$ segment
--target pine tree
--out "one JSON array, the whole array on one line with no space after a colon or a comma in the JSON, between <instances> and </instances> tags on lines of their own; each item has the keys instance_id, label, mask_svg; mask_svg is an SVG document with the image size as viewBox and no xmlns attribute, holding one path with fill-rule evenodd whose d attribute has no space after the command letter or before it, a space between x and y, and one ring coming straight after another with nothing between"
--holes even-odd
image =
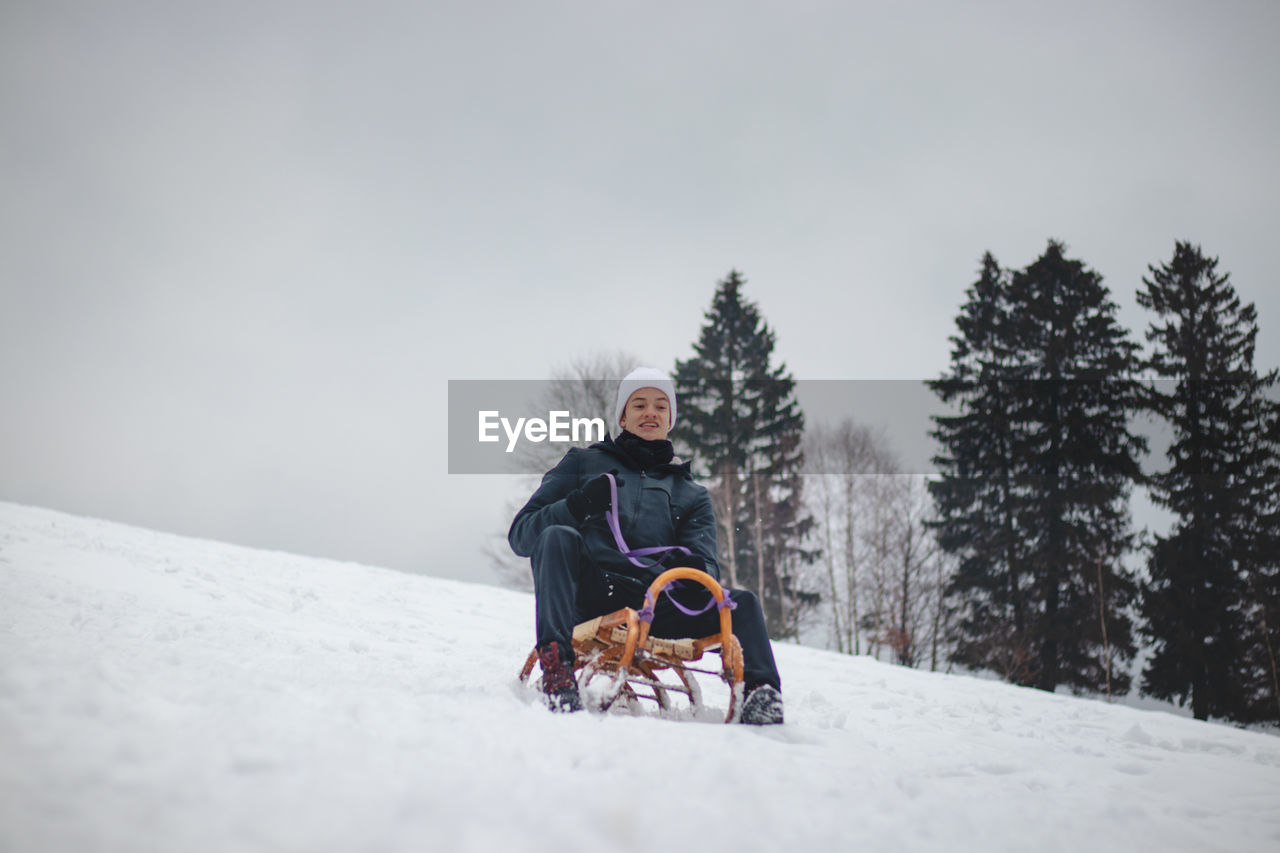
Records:
<instances>
[{"instance_id":1,"label":"pine tree","mask_svg":"<svg viewBox=\"0 0 1280 853\"><path fill-rule=\"evenodd\" d=\"M802 610L817 603L818 596L802 587L800 568L817 557L802 545L815 521L803 510L801 441L805 422L795 400L795 383L783 365L771 367L775 338L755 304L741 297L745 279L735 269L719 284L691 360L677 362L675 374L682 423L677 439L691 452L702 476L708 479L718 515L720 557L729 585L754 590L762 601L771 632L776 636L794 636Z\"/></svg>"},{"instance_id":2,"label":"pine tree","mask_svg":"<svg viewBox=\"0 0 1280 853\"><path fill-rule=\"evenodd\" d=\"M1246 651L1246 657L1251 667L1254 685L1247 708L1248 718L1280 723L1280 400L1275 396L1275 371L1268 375L1271 382L1264 381L1268 388L1269 422L1259 435L1267 449L1266 458L1259 467L1263 490L1259 502L1263 509L1256 521L1256 536L1247 587L1250 609L1248 622L1257 629Z\"/></svg>"},{"instance_id":3,"label":"pine tree","mask_svg":"<svg viewBox=\"0 0 1280 853\"><path fill-rule=\"evenodd\" d=\"M1170 426L1172 441L1167 453L1168 469L1152 477L1152 498L1177 516L1172 532L1153 541L1142 607L1154 651L1143 677L1143 691L1149 695L1189 703L1196 718L1280 719L1275 675L1277 574L1278 566L1274 521L1277 475L1276 410L1265 391L1276 383L1276 371L1260 376L1253 365L1257 327L1255 306L1242 304L1226 274L1217 274L1217 262L1188 243L1178 242L1171 261L1151 270L1137 301L1156 315L1146 334L1155 347L1146 365L1160 380L1151 387L1147 405Z\"/></svg>"},{"instance_id":4,"label":"pine tree","mask_svg":"<svg viewBox=\"0 0 1280 853\"><path fill-rule=\"evenodd\" d=\"M934 435L944 452L934 460L942 476L928 484L939 516L933 525L941 548L957 558L957 569L947 592L956 612L954 661L992 671L1015 683L1030 683L1035 645L1028 633L1030 618L1024 562L1015 525L1017 511L1012 476L1012 429L1006 403L1013 366L1005 320L1009 313L1008 278L990 253L986 253L978 280L971 286L957 321L958 333L952 337L952 372L929 385L943 402L959 410L957 414L936 417Z\"/></svg>"},{"instance_id":5,"label":"pine tree","mask_svg":"<svg viewBox=\"0 0 1280 853\"><path fill-rule=\"evenodd\" d=\"M943 400L959 408L958 415L938 419L935 435L945 448L933 493L939 504L939 543L961 561L948 591L959 612L954 660L996 670L1010 680L1052 691L1062 684L1077 690L1127 691L1127 676L1116 666L1134 654L1132 627L1126 612L1136 588L1120 561L1131 544L1127 501L1143 442L1128 430L1127 417L1135 402L1130 377L1136 348L1114 318L1117 309L1099 275L1065 256L1062 245L1051 240L1044 254L1026 269L1003 275L989 255L958 321L952 372L932 385Z\"/></svg>"}]
</instances>

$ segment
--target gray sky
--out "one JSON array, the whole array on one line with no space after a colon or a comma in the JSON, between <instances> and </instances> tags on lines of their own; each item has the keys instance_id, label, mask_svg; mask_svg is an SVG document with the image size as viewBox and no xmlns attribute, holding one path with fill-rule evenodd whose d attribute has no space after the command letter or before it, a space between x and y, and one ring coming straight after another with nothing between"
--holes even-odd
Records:
<instances>
[{"instance_id":1,"label":"gray sky","mask_svg":"<svg viewBox=\"0 0 1280 853\"><path fill-rule=\"evenodd\" d=\"M0 18L0 499L258 546L484 580L483 539L509 522L507 480L446 474L447 380L543 378L577 355L622 348L662 367L689 356L717 281L736 267L777 335L777 353L797 378L932 378L946 367L955 315L987 249L1005 266L1027 266L1053 237L1104 276L1136 336L1148 322L1132 298L1148 265L1169 259L1176 239L1190 239L1221 260L1243 298L1259 306L1259 365L1280 365L1280 294L1273 277L1280 185L1280 6L1272 2L918 3L785 2L222 3L5 1Z\"/></svg>"}]
</instances>

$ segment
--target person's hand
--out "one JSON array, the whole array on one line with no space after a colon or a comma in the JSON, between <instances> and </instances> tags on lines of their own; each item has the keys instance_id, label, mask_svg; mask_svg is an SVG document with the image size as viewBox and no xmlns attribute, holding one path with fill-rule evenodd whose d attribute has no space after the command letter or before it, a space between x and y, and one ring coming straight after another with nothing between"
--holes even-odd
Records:
<instances>
[{"instance_id":1,"label":"person's hand","mask_svg":"<svg viewBox=\"0 0 1280 853\"><path fill-rule=\"evenodd\" d=\"M706 561L700 556L696 554L685 554L678 551L674 551L664 557L662 561L667 567L687 567L706 572Z\"/></svg>"},{"instance_id":2,"label":"person's hand","mask_svg":"<svg viewBox=\"0 0 1280 853\"><path fill-rule=\"evenodd\" d=\"M582 487L571 492L565 498L567 507L578 523L582 523L592 516L608 511L612 505L611 490L607 475L601 474L589 481Z\"/></svg>"},{"instance_id":3,"label":"person's hand","mask_svg":"<svg viewBox=\"0 0 1280 853\"><path fill-rule=\"evenodd\" d=\"M683 555L677 560L677 564L683 566L696 569L705 573L707 568L705 559L696 554Z\"/></svg>"}]
</instances>

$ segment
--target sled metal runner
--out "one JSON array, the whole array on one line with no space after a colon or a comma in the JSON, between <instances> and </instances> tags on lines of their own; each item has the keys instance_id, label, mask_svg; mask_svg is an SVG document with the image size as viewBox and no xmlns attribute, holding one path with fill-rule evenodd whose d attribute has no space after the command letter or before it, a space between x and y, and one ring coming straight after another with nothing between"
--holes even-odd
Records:
<instances>
[{"instance_id":1,"label":"sled metal runner","mask_svg":"<svg viewBox=\"0 0 1280 853\"><path fill-rule=\"evenodd\" d=\"M695 673L718 677L727 685L729 701L724 722L733 722L740 711L743 680L743 657L740 643L733 635L730 603L721 585L706 572L686 567L665 570L649 585L643 610L624 608L577 625L573 631L574 669L583 700L599 711L607 711L621 699L635 711L640 700L654 701L663 712L674 710L671 693L684 695L695 716L705 708ZM669 639L650 637L651 614L659 595L675 581L694 581L710 591L719 614L720 632L703 638ZM719 651L720 670L693 667L706 653ZM528 681L539 658L536 647L529 655L520 674L521 683ZM608 681L603 692L587 690L589 683L598 676Z\"/></svg>"}]
</instances>

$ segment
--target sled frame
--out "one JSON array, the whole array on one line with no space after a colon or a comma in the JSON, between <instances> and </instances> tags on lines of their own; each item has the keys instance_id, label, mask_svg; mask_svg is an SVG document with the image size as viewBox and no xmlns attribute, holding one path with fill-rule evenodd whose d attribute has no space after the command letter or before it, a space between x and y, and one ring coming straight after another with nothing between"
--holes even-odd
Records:
<instances>
[{"instance_id":1,"label":"sled frame","mask_svg":"<svg viewBox=\"0 0 1280 853\"><path fill-rule=\"evenodd\" d=\"M695 673L718 677L728 686L729 704L724 722L733 722L740 712L743 683L743 655L739 640L733 635L731 612L723 587L707 573L687 566L665 570L651 584L646 593L646 608L652 608L668 585L681 580L695 581L709 590L719 611L720 632L703 638L673 639L649 637L650 622L643 619L640 611L627 607L576 625L573 633L574 669L581 695L596 711L606 712L621 699L635 712L642 700L655 702L663 713L673 710L671 693L684 695L695 715L705 708ZM611 683L597 699L585 690L589 682L598 676L607 678ZM539 658L536 646L527 658L518 678L527 683ZM719 652L720 670L692 666L708 652Z\"/></svg>"}]
</instances>

